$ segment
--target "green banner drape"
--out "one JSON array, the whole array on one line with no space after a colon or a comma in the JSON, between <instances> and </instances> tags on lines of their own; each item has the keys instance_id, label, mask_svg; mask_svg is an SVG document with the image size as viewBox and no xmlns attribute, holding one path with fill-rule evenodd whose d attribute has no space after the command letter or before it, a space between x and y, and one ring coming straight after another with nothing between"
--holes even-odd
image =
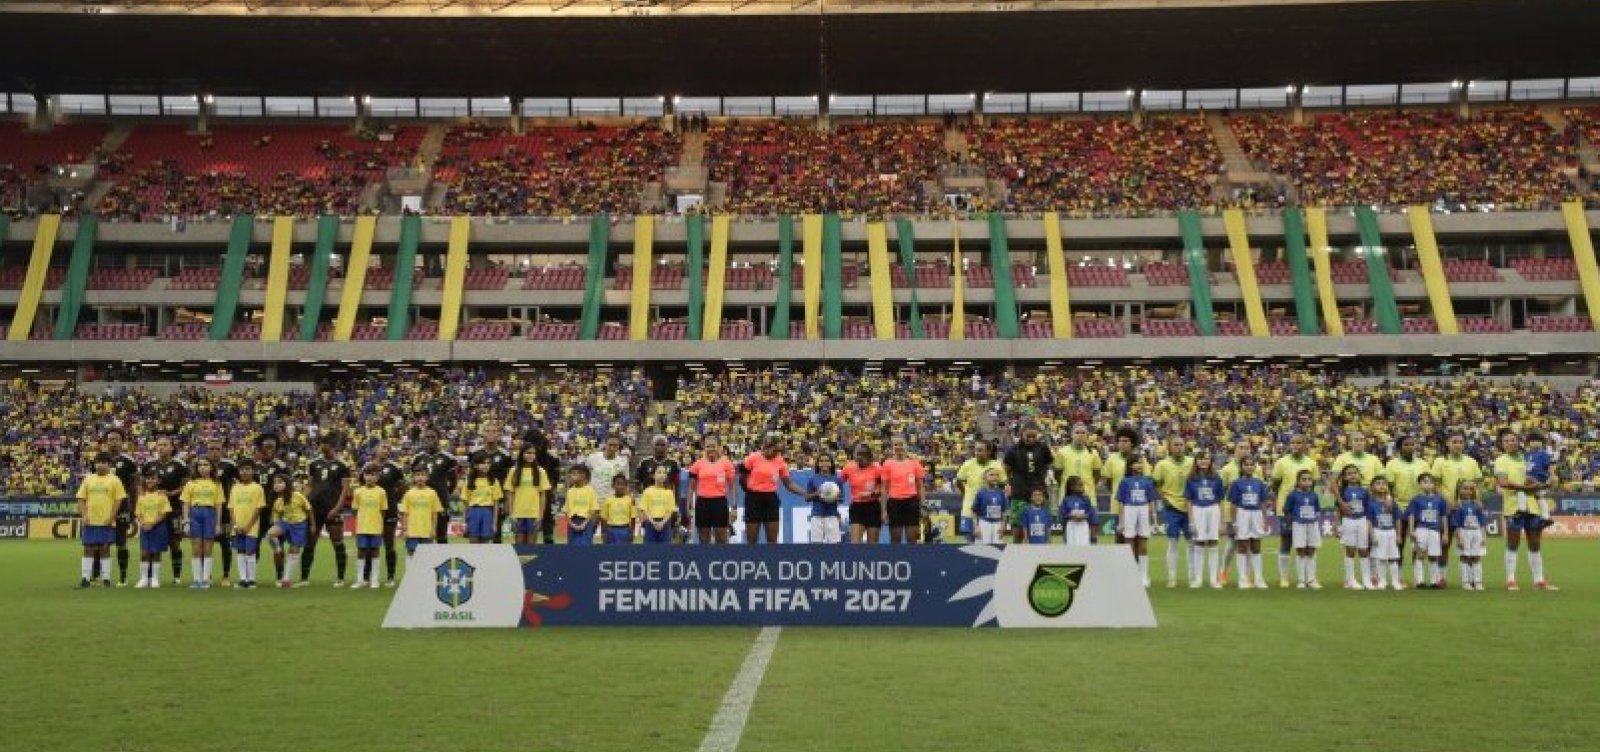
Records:
<instances>
[{"instance_id":1,"label":"green banner drape","mask_svg":"<svg viewBox=\"0 0 1600 752\"><path fill-rule=\"evenodd\" d=\"M1389 258L1383 246L1376 212L1369 207L1356 207L1357 224L1368 274L1369 285L1374 307L1375 318L1379 331L1385 334L1401 334L1403 329L1390 274Z\"/></svg>"},{"instance_id":2,"label":"green banner drape","mask_svg":"<svg viewBox=\"0 0 1600 752\"><path fill-rule=\"evenodd\" d=\"M1200 334L1204 336L1215 336L1216 330L1207 257L1200 217L1194 210L1179 211L1180 233L1183 241L1185 262L1189 273L1192 304L1192 317Z\"/></svg>"},{"instance_id":3,"label":"green banner drape","mask_svg":"<svg viewBox=\"0 0 1600 752\"><path fill-rule=\"evenodd\" d=\"M911 280L909 315L908 324L912 339L925 339L925 333L921 317L917 291L914 239L914 231L911 220L899 217L896 221L896 234L902 262L906 272L907 279Z\"/></svg>"},{"instance_id":4,"label":"green banner drape","mask_svg":"<svg viewBox=\"0 0 1600 752\"><path fill-rule=\"evenodd\" d=\"M416 256L420 245L421 216L413 214L402 216L399 246L395 263L393 281L390 298L386 336L389 341L405 340L409 327L409 317L412 298Z\"/></svg>"},{"instance_id":5,"label":"green banner drape","mask_svg":"<svg viewBox=\"0 0 1600 752\"><path fill-rule=\"evenodd\" d=\"M331 256L336 245L340 221L337 216L325 215L318 218L318 233L309 274L307 295L302 311L300 340L307 342L315 341L326 294Z\"/></svg>"},{"instance_id":6,"label":"green banner drape","mask_svg":"<svg viewBox=\"0 0 1600 752\"><path fill-rule=\"evenodd\" d=\"M788 339L790 326L790 310L792 303L793 237L794 233L793 216L782 214L779 218L779 266L777 271L775 303L769 333L769 339Z\"/></svg>"},{"instance_id":7,"label":"green banner drape","mask_svg":"<svg viewBox=\"0 0 1600 752\"><path fill-rule=\"evenodd\" d=\"M843 338L842 313L842 282L843 278L842 245L842 225L838 214L829 214L824 217L823 230L823 248L824 252L822 304L823 310L823 328L822 335L824 339L839 339Z\"/></svg>"},{"instance_id":8,"label":"green banner drape","mask_svg":"<svg viewBox=\"0 0 1600 752\"><path fill-rule=\"evenodd\" d=\"M243 276L253 234L255 217L251 215L239 215L234 218L230 233L230 237L218 285L216 302L213 311L213 320L209 335L210 340L224 340L229 337L236 316Z\"/></svg>"},{"instance_id":9,"label":"green banner drape","mask_svg":"<svg viewBox=\"0 0 1600 752\"><path fill-rule=\"evenodd\" d=\"M703 314L705 294L705 217L701 215L694 215L687 218L687 244L688 266L687 277L688 291L687 334L690 340L703 340Z\"/></svg>"},{"instance_id":10,"label":"green banner drape","mask_svg":"<svg viewBox=\"0 0 1600 752\"><path fill-rule=\"evenodd\" d=\"M1312 336L1320 333L1318 310L1318 301L1311 273L1306 241L1306 233L1303 215L1298 207L1288 207L1283 210L1286 260L1291 274L1298 328L1301 335Z\"/></svg>"},{"instance_id":11,"label":"green banner drape","mask_svg":"<svg viewBox=\"0 0 1600 752\"><path fill-rule=\"evenodd\" d=\"M97 222L93 215L85 214L78 220L77 231L67 274L61 295L53 336L57 340L68 340L74 336L85 295L92 257L97 236Z\"/></svg>"},{"instance_id":12,"label":"green banner drape","mask_svg":"<svg viewBox=\"0 0 1600 752\"><path fill-rule=\"evenodd\" d=\"M579 337L584 340L594 340L598 334L605 276L610 229L609 215L601 214L591 218L589 242L588 265L585 278L585 292L581 315Z\"/></svg>"}]
</instances>

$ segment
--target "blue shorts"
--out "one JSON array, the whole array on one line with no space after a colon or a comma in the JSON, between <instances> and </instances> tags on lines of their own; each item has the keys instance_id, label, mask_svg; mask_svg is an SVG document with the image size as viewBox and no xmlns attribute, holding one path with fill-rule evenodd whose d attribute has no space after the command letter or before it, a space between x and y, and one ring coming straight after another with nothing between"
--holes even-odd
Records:
<instances>
[{"instance_id":1,"label":"blue shorts","mask_svg":"<svg viewBox=\"0 0 1600 752\"><path fill-rule=\"evenodd\" d=\"M1177 510L1171 507L1164 507L1161 514L1166 536L1170 539L1176 539L1181 536L1187 538L1193 537L1187 512Z\"/></svg>"},{"instance_id":2,"label":"blue shorts","mask_svg":"<svg viewBox=\"0 0 1600 752\"><path fill-rule=\"evenodd\" d=\"M383 536L380 534L357 534L356 541L358 550L374 550L380 548L383 542Z\"/></svg>"},{"instance_id":3,"label":"blue shorts","mask_svg":"<svg viewBox=\"0 0 1600 752\"><path fill-rule=\"evenodd\" d=\"M581 529L575 528L569 523L567 534L567 544L592 544L594 536L595 526L591 524Z\"/></svg>"},{"instance_id":4,"label":"blue shorts","mask_svg":"<svg viewBox=\"0 0 1600 752\"><path fill-rule=\"evenodd\" d=\"M632 544L632 530L631 526L606 526L604 530L604 543L609 545L628 544Z\"/></svg>"},{"instance_id":5,"label":"blue shorts","mask_svg":"<svg viewBox=\"0 0 1600 752\"><path fill-rule=\"evenodd\" d=\"M215 539L217 529L217 510L212 507L195 506L191 508L189 516L189 537L200 539Z\"/></svg>"},{"instance_id":6,"label":"blue shorts","mask_svg":"<svg viewBox=\"0 0 1600 752\"><path fill-rule=\"evenodd\" d=\"M538 518L513 518L511 522L512 533L517 534L529 535L538 532L539 522Z\"/></svg>"},{"instance_id":7,"label":"blue shorts","mask_svg":"<svg viewBox=\"0 0 1600 752\"><path fill-rule=\"evenodd\" d=\"M169 526L163 523L158 523L149 530L140 532L140 545L142 553L161 553L167 550L170 544Z\"/></svg>"},{"instance_id":8,"label":"blue shorts","mask_svg":"<svg viewBox=\"0 0 1600 752\"><path fill-rule=\"evenodd\" d=\"M1532 513L1520 512L1508 517L1506 521L1508 532L1527 533L1541 532L1545 526L1545 521L1541 516Z\"/></svg>"},{"instance_id":9,"label":"blue shorts","mask_svg":"<svg viewBox=\"0 0 1600 752\"><path fill-rule=\"evenodd\" d=\"M491 507L468 507L466 518L467 537L473 539L485 539L492 538L495 533L495 510Z\"/></svg>"},{"instance_id":10,"label":"blue shorts","mask_svg":"<svg viewBox=\"0 0 1600 752\"><path fill-rule=\"evenodd\" d=\"M84 525L81 531L83 546L93 546L112 545L116 539L114 526L96 526Z\"/></svg>"},{"instance_id":11,"label":"blue shorts","mask_svg":"<svg viewBox=\"0 0 1600 752\"><path fill-rule=\"evenodd\" d=\"M257 555L259 548L259 539L252 535L234 535L232 538L232 547L235 552L247 555Z\"/></svg>"},{"instance_id":12,"label":"blue shorts","mask_svg":"<svg viewBox=\"0 0 1600 752\"><path fill-rule=\"evenodd\" d=\"M424 537L420 538L409 537L405 539L405 546L408 554L414 554L417 548L420 544L431 543L433 539Z\"/></svg>"},{"instance_id":13,"label":"blue shorts","mask_svg":"<svg viewBox=\"0 0 1600 752\"><path fill-rule=\"evenodd\" d=\"M306 545L308 534L308 522L293 523L279 522L274 526L282 531L290 546L302 550Z\"/></svg>"},{"instance_id":14,"label":"blue shorts","mask_svg":"<svg viewBox=\"0 0 1600 752\"><path fill-rule=\"evenodd\" d=\"M674 530L670 524L665 526L662 530L657 531L652 524L646 524L643 526L644 536L644 543L649 544L669 544L672 542Z\"/></svg>"}]
</instances>

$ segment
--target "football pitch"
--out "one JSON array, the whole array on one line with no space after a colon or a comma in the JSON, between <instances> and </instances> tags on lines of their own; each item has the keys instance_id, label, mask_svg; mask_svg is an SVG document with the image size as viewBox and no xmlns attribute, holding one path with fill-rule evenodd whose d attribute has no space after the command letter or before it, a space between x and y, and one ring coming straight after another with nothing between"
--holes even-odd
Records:
<instances>
[{"instance_id":1,"label":"football pitch","mask_svg":"<svg viewBox=\"0 0 1600 752\"><path fill-rule=\"evenodd\" d=\"M1487 561L1488 592L1342 592L1336 554L1321 552L1322 591L1167 591L1159 543L1153 558L1155 631L783 628L736 745L744 752L831 750L1130 750L1595 750L1600 732L1594 697L1600 682L1600 544L1561 540L1546 544L1549 571L1562 592L1532 592L1523 564L1523 591L1503 592L1498 544ZM294 590L75 590L79 552L75 545L37 542L0 545L0 634L5 639L1 747L11 750L311 751L555 750L694 751L703 743L760 630L754 628L399 631L378 628L392 593L330 588L332 554L322 547L316 587Z\"/></svg>"}]
</instances>

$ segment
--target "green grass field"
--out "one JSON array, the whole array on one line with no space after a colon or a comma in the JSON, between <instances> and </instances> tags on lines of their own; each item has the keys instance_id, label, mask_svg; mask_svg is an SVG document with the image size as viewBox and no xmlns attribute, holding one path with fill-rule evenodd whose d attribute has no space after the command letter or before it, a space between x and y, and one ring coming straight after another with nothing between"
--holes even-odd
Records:
<instances>
[{"instance_id":1,"label":"green grass field","mask_svg":"<svg viewBox=\"0 0 1600 752\"><path fill-rule=\"evenodd\" d=\"M1600 718L1593 710L1600 649L1600 543L1549 543L1549 570L1563 591L1367 593L1152 590L1159 629L1126 632L927 629L784 629L744 730L740 751L873 750L1405 750L1596 750ZM384 750L697 750L756 633L757 629L585 629L400 632L378 628L391 592L337 590L325 585L299 590L75 590L78 549L66 543L0 544L0 630L5 646L0 727L9 750ZM1323 582L1337 586L1338 560L1323 550ZM1498 548L1492 548L1486 575L1491 587L1502 578ZM1164 560L1157 550L1154 571L1164 581ZM318 567L332 568L325 548Z\"/></svg>"}]
</instances>

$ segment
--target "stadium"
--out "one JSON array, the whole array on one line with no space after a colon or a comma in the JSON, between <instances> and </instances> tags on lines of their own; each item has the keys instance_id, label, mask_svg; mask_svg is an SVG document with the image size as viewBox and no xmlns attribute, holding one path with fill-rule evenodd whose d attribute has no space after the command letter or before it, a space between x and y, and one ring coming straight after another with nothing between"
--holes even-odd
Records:
<instances>
[{"instance_id":1,"label":"stadium","mask_svg":"<svg viewBox=\"0 0 1600 752\"><path fill-rule=\"evenodd\" d=\"M0 714L9 749L738 749L1059 749L1592 749L1600 520L1600 55L1590 38L1600 6L1576 0L1077 0L999 1L408 0L0 2L0 557L9 698Z\"/></svg>"}]
</instances>

